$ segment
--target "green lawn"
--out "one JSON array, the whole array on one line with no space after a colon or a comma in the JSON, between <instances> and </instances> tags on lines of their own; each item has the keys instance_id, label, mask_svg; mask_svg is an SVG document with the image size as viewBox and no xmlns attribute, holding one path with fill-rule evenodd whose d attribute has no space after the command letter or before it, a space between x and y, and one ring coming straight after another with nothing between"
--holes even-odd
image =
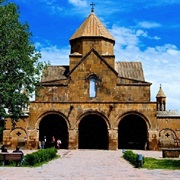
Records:
<instances>
[{"instance_id":1,"label":"green lawn","mask_svg":"<svg viewBox=\"0 0 180 180\"><path fill-rule=\"evenodd\" d=\"M142 168L153 169L165 169L176 170L180 170L180 160L164 159L158 159L145 157L144 160L144 164Z\"/></svg>"},{"instance_id":2,"label":"green lawn","mask_svg":"<svg viewBox=\"0 0 180 180\"><path fill-rule=\"evenodd\" d=\"M143 157L143 162L144 162L143 166L141 163L139 164L138 158L138 154L135 154L132 150L128 150L124 152L123 157L125 159L131 163L134 167L150 169L163 169L176 170L180 170L180 159L165 159L167 158L159 159L151 158L147 157Z\"/></svg>"}]
</instances>

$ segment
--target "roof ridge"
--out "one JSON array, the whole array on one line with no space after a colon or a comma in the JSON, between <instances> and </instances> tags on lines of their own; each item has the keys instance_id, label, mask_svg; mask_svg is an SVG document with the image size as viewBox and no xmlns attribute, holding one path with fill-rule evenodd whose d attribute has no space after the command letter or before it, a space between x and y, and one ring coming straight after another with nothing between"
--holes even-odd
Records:
<instances>
[{"instance_id":1,"label":"roof ridge","mask_svg":"<svg viewBox=\"0 0 180 180\"><path fill-rule=\"evenodd\" d=\"M106 60L93 48L91 48L89 52L88 51L84 57L82 57L82 58L76 65L68 74L69 77L73 71L90 55L90 53L94 52L94 54L98 57L100 57L98 58L106 64L106 66L109 66L107 67L111 69L111 72L112 70L114 74L118 75L118 72L106 62Z\"/></svg>"},{"instance_id":2,"label":"roof ridge","mask_svg":"<svg viewBox=\"0 0 180 180\"><path fill-rule=\"evenodd\" d=\"M95 14L96 13L92 12L90 14L80 26L71 37L70 40L71 40L82 37L102 37L115 41L114 37L112 36L106 28L101 22Z\"/></svg>"}]
</instances>

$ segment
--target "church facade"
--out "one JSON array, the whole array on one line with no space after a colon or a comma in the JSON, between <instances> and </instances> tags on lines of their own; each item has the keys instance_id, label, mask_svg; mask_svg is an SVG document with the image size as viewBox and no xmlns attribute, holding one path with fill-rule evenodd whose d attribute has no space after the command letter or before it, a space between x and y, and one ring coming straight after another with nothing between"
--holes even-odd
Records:
<instances>
[{"instance_id":1,"label":"church facade","mask_svg":"<svg viewBox=\"0 0 180 180\"><path fill-rule=\"evenodd\" d=\"M60 148L67 149L105 149L109 150L126 149L141 149L158 150L163 147L175 147L179 146L180 140L180 114L166 110L166 97L161 86L157 94L155 103L150 101L150 89L151 83L145 81L141 62L118 62L115 58L114 50L115 40L98 18L93 11L72 36L70 39L71 48L69 58L69 66L48 66L43 73L40 87L37 87L38 91L34 101L30 103L29 109L25 118L17 122L15 129L12 129L11 121L7 119L3 135L3 143L11 149L18 145L25 149L37 149L40 141L46 139L47 147L51 142L51 138L54 136L56 140L60 137L62 143Z\"/></svg>"}]
</instances>

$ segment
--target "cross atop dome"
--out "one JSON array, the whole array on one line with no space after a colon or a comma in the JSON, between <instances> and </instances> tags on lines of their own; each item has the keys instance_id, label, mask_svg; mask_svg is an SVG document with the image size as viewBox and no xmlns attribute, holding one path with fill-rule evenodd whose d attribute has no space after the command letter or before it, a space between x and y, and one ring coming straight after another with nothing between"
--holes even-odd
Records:
<instances>
[{"instance_id":1,"label":"cross atop dome","mask_svg":"<svg viewBox=\"0 0 180 180\"><path fill-rule=\"evenodd\" d=\"M94 8L95 4L93 2L89 5L93 6L91 8L91 12L94 12Z\"/></svg>"}]
</instances>

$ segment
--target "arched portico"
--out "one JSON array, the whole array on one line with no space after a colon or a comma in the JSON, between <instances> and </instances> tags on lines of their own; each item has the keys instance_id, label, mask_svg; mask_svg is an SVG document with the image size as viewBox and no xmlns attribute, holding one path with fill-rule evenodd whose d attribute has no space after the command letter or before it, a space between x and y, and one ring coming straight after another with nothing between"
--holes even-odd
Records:
<instances>
[{"instance_id":1,"label":"arched portico","mask_svg":"<svg viewBox=\"0 0 180 180\"><path fill-rule=\"evenodd\" d=\"M81 149L108 149L109 144L108 131L107 125L106 122L103 117L98 114L94 113L91 113L84 115L80 121L78 128L79 129L78 138L78 148Z\"/></svg>"},{"instance_id":2,"label":"arched portico","mask_svg":"<svg viewBox=\"0 0 180 180\"><path fill-rule=\"evenodd\" d=\"M61 148L66 149L68 148L68 128L67 123L64 117L60 114L53 112L52 112L45 115L40 119L39 126L39 141L45 140L44 139L45 136L46 138L46 147L48 147L52 146L51 142L52 138L53 135L57 141L58 138L60 138L62 142L61 147Z\"/></svg>"},{"instance_id":3,"label":"arched portico","mask_svg":"<svg viewBox=\"0 0 180 180\"><path fill-rule=\"evenodd\" d=\"M146 121L141 115L134 113L130 113L123 116L119 123L118 130L118 148L121 149L147 149L148 147L148 129Z\"/></svg>"}]
</instances>

